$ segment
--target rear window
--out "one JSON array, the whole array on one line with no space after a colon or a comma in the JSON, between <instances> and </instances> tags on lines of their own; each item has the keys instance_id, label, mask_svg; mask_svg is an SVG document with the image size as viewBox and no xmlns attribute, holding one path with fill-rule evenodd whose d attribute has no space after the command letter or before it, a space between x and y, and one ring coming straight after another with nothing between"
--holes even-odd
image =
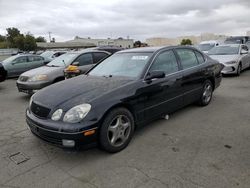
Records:
<instances>
[{"instance_id":1,"label":"rear window","mask_svg":"<svg viewBox=\"0 0 250 188\"><path fill-rule=\"evenodd\" d=\"M196 56L198 60L199 64L201 64L205 62L205 59L203 55L199 52L195 51Z\"/></svg>"},{"instance_id":2,"label":"rear window","mask_svg":"<svg viewBox=\"0 0 250 188\"><path fill-rule=\"evenodd\" d=\"M192 51L194 50L186 49L177 49L176 51L181 61L181 62L183 69L185 69L193 67L198 65L198 61L194 52Z\"/></svg>"}]
</instances>

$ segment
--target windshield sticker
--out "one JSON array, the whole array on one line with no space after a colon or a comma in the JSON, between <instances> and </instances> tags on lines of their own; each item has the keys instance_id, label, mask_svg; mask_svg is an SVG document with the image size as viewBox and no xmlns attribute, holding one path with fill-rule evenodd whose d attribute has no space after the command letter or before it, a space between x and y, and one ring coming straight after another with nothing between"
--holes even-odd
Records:
<instances>
[{"instance_id":1,"label":"windshield sticker","mask_svg":"<svg viewBox=\"0 0 250 188\"><path fill-rule=\"evenodd\" d=\"M148 56L132 56L132 58L130 59L135 60L147 60L148 58Z\"/></svg>"}]
</instances>

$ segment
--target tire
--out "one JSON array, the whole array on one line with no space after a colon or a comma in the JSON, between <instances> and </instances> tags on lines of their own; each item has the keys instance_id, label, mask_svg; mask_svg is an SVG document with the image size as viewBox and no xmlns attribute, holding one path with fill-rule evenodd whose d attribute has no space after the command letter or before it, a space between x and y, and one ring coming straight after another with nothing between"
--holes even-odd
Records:
<instances>
[{"instance_id":1,"label":"tire","mask_svg":"<svg viewBox=\"0 0 250 188\"><path fill-rule=\"evenodd\" d=\"M123 108L119 107L114 109L107 114L101 126L99 136L99 142L101 149L111 153L115 153L120 151L127 147L133 136L135 127L134 123L134 119L133 116L130 111L125 108Z\"/></svg>"},{"instance_id":2,"label":"tire","mask_svg":"<svg viewBox=\"0 0 250 188\"><path fill-rule=\"evenodd\" d=\"M239 76L240 76L242 70L242 66L241 63L240 63L237 69L237 71L236 75Z\"/></svg>"},{"instance_id":3,"label":"tire","mask_svg":"<svg viewBox=\"0 0 250 188\"><path fill-rule=\"evenodd\" d=\"M206 106L211 102L213 94L213 85L211 81L210 80L206 80L203 85L202 93L200 98L199 101L198 100L200 106Z\"/></svg>"}]
</instances>

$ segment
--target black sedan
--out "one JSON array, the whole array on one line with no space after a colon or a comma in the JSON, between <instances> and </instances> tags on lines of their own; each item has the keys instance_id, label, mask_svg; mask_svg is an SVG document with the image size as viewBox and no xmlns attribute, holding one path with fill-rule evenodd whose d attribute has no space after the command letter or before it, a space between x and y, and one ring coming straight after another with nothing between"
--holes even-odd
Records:
<instances>
[{"instance_id":1,"label":"black sedan","mask_svg":"<svg viewBox=\"0 0 250 188\"><path fill-rule=\"evenodd\" d=\"M31 99L29 107L26 112L26 120L32 132L43 140L66 147L73 147L85 144L89 144L98 143L101 148L109 152L117 152L125 148L129 143L136 128L148 122L173 112L189 104L196 102L201 106L205 106L209 104L212 98L213 91L220 85L222 65L196 49L191 47L180 46L176 47L150 48L131 49L118 52L94 67L85 75L80 76L61 82L43 89L34 95Z\"/></svg>"},{"instance_id":2,"label":"black sedan","mask_svg":"<svg viewBox=\"0 0 250 188\"><path fill-rule=\"evenodd\" d=\"M0 64L0 82L2 82L6 79L7 75L7 71L6 71L1 63Z\"/></svg>"}]
</instances>

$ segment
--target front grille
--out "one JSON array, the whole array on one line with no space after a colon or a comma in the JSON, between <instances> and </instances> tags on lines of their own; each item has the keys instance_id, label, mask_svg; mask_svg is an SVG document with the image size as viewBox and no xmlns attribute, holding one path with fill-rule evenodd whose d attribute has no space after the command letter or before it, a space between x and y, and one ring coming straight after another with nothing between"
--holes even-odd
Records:
<instances>
[{"instance_id":1,"label":"front grille","mask_svg":"<svg viewBox=\"0 0 250 188\"><path fill-rule=\"evenodd\" d=\"M37 104L33 102L32 103L30 108L32 113L39 117L44 118L45 118L49 115L50 111L50 109Z\"/></svg>"},{"instance_id":2,"label":"front grille","mask_svg":"<svg viewBox=\"0 0 250 188\"><path fill-rule=\"evenodd\" d=\"M20 81L25 82L30 78L26 76L20 76L19 79Z\"/></svg>"},{"instance_id":3,"label":"front grille","mask_svg":"<svg viewBox=\"0 0 250 188\"><path fill-rule=\"evenodd\" d=\"M48 142L58 145L62 145L62 140L58 138L51 137L47 135L40 132L38 131L40 130L36 131L32 130L33 133L40 138Z\"/></svg>"}]
</instances>

